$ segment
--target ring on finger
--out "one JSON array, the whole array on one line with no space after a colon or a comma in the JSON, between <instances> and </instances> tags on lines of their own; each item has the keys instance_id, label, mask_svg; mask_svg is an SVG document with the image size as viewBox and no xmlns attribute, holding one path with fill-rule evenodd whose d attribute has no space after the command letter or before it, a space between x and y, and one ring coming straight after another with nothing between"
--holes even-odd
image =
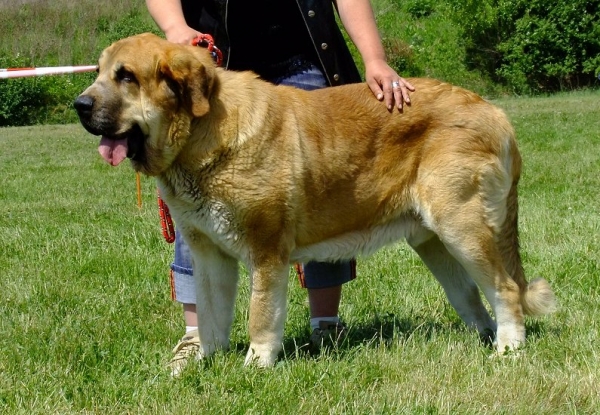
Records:
<instances>
[{"instance_id":1,"label":"ring on finger","mask_svg":"<svg viewBox=\"0 0 600 415\"><path fill-rule=\"evenodd\" d=\"M393 81L392 83L392 87L393 89L397 89L398 88L400 84L399 81Z\"/></svg>"}]
</instances>

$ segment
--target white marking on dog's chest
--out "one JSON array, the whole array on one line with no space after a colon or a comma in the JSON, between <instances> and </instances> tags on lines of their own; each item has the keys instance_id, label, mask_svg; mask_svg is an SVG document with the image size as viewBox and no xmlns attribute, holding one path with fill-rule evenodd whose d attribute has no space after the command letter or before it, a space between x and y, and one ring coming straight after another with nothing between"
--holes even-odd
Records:
<instances>
[{"instance_id":1,"label":"white marking on dog's chest","mask_svg":"<svg viewBox=\"0 0 600 415\"><path fill-rule=\"evenodd\" d=\"M214 243L233 256L243 260L247 259L248 253L242 242L243 233L237 223L235 216L228 205L221 200L207 199L195 193L195 197L175 198L166 201L175 216L176 221L180 221L185 227L195 229L200 231L212 239Z\"/></svg>"},{"instance_id":2,"label":"white marking on dog's chest","mask_svg":"<svg viewBox=\"0 0 600 415\"><path fill-rule=\"evenodd\" d=\"M206 218L206 227L214 234L227 239L231 239L235 240L239 239L239 235L234 231L232 226L233 218L226 206L222 202L216 201L208 204L206 211L207 211Z\"/></svg>"},{"instance_id":3,"label":"white marking on dog's chest","mask_svg":"<svg viewBox=\"0 0 600 415\"><path fill-rule=\"evenodd\" d=\"M213 200L204 202L202 208L198 210L191 210L187 212L186 216L191 220L195 227L199 228L222 246L233 253L240 254L241 245L238 243L242 236L233 214L226 204L220 201Z\"/></svg>"}]
</instances>

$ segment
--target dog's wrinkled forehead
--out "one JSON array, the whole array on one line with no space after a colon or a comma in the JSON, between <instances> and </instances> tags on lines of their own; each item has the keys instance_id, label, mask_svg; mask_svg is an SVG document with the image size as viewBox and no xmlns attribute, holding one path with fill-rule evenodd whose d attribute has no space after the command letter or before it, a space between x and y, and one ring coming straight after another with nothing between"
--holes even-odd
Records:
<instances>
[{"instance_id":1,"label":"dog's wrinkled forehead","mask_svg":"<svg viewBox=\"0 0 600 415\"><path fill-rule=\"evenodd\" d=\"M215 64L210 54L206 49L193 46L176 44L149 33L123 39L106 48L99 59L99 74L95 86L104 88L108 85L116 85L129 93L141 93L152 98L156 102L161 101L161 96L174 96L179 99L179 103L196 117L202 116L208 112L210 96L218 89Z\"/></svg>"},{"instance_id":2,"label":"dog's wrinkled forehead","mask_svg":"<svg viewBox=\"0 0 600 415\"><path fill-rule=\"evenodd\" d=\"M121 71L128 71L132 73L137 73L151 77L159 70L160 62L166 63L174 69L187 70L189 72L193 66L203 66L211 69L215 67L215 63L209 52L204 48L192 47L173 43L150 33L145 33L120 40L107 47L102 53L99 60L99 74L111 77Z\"/></svg>"},{"instance_id":3,"label":"dog's wrinkled forehead","mask_svg":"<svg viewBox=\"0 0 600 415\"><path fill-rule=\"evenodd\" d=\"M156 36L148 34L144 34L123 39L112 44L103 51L99 59L99 69L100 73L109 72L113 73L125 70L133 72L145 71L149 71L153 70L159 57L159 53L164 50L163 44L168 42Z\"/></svg>"}]
</instances>

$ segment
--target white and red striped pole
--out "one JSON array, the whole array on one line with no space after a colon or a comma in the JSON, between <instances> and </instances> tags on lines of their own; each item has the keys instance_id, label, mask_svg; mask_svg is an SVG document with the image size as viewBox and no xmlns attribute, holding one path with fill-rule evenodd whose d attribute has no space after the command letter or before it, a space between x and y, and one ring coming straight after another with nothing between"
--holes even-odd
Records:
<instances>
[{"instance_id":1,"label":"white and red striped pole","mask_svg":"<svg viewBox=\"0 0 600 415\"><path fill-rule=\"evenodd\" d=\"M96 71L98 66L92 65L87 66L73 66L51 67L25 68L14 68L0 69L0 79L16 78L49 75L64 74L88 72Z\"/></svg>"},{"instance_id":2,"label":"white and red striped pole","mask_svg":"<svg viewBox=\"0 0 600 415\"><path fill-rule=\"evenodd\" d=\"M17 78L38 76L47 75L66 74L88 72L96 71L99 68L95 65L89 65L87 66L73 66L51 67L25 68L12 68L0 69L0 79ZM141 189L140 176L139 172L136 172L136 183L138 198L138 208L142 208ZM172 221L171 223L171 231L172 229ZM168 220L171 220L169 216Z\"/></svg>"}]
</instances>

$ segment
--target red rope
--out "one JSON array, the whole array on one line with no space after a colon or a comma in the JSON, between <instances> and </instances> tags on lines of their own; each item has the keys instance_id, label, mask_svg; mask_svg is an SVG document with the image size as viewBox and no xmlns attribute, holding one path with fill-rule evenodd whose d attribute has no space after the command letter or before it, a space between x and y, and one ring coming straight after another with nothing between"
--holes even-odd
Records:
<instances>
[{"instance_id":1,"label":"red rope","mask_svg":"<svg viewBox=\"0 0 600 415\"><path fill-rule=\"evenodd\" d=\"M199 34L196 38L192 40L192 46L202 46L206 47L208 51L212 54L217 66L221 66L223 60L223 56L221 51L215 46L214 41L211 35L207 34Z\"/></svg>"},{"instance_id":2,"label":"red rope","mask_svg":"<svg viewBox=\"0 0 600 415\"><path fill-rule=\"evenodd\" d=\"M158 199L159 214L160 218L162 232L164 238L167 243L173 243L175 240L175 235L173 222L167 205L160 196L157 190L158 195L157 199Z\"/></svg>"}]
</instances>

